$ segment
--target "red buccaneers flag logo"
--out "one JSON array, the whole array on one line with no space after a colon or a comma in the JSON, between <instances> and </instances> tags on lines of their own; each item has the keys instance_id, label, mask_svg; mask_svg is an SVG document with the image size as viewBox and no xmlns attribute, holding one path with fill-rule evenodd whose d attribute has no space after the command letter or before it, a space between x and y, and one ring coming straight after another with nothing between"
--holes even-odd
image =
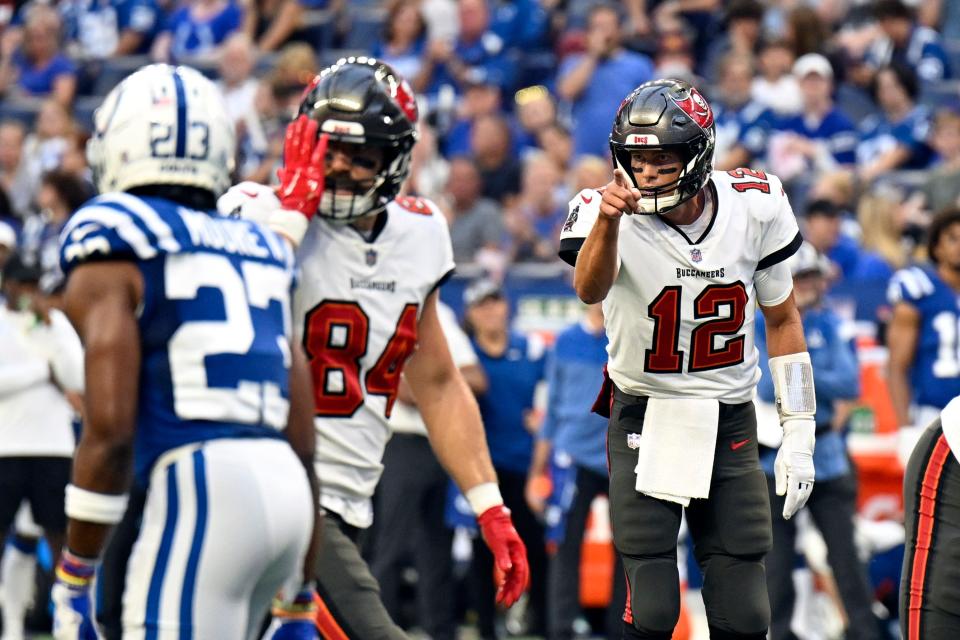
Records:
<instances>
[{"instance_id":1,"label":"red buccaneers flag logo","mask_svg":"<svg viewBox=\"0 0 960 640\"><path fill-rule=\"evenodd\" d=\"M674 99L675 104L700 127L705 130L709 128L714 122L714 117L711 108L701 94L695 88L691 88L687 97L682 100Z\"/></svg>"}]
</instances>

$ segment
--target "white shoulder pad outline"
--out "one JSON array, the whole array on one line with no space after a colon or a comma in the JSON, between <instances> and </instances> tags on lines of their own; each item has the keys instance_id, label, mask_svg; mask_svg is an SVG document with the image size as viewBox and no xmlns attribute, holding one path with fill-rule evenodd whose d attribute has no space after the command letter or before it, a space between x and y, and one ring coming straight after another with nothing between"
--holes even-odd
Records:
<instances>
[{"instance_id":1,"label":"white shoulder pad outline","mask_svg":"<svg viewBox=\"0 0 960 640\"><path fill-rule=\"evenodd\" d=\"M97 254L102 256L128 253L140 260L149 260L161 253L175 253L181 249L171 227L159 212L138 197L124 193L109 193L97 197L85 204L72 215L63 228L59 236L61 266L68 270L67 266L78 264Z\"/></svg>"}]
</instances>

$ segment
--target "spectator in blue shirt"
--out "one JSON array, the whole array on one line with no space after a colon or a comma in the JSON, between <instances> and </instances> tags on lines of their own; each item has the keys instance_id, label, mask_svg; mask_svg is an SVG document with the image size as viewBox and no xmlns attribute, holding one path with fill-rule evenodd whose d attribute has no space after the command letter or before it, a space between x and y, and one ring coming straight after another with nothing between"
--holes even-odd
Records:
<instances>
[{"instance_id":1,"label":"spectator in blue shirt","mask_svg":"<svg viewBox=\"0 0 960 640\"><path fill-rule=\"evenodd\" d=\"M828 558L848 619L845 638L879 640L879 627L871 610L872 598L864 566L860 563L854 540L854 516L856 509L856 478L850 463L840 425L834 424L837 403L859 397L859 372L856 358L849 344L839 336L840 319L831 311L821 306L829 267L824 257L809 243L804 243L788 263L794 280L794 295L801 314L806 342L816 375L816 446L813 458L817 481L806 507L827 544ZM793 582L796 528L796 521L780 518L785 498L775 491L774 468L777 451L761 445L761 464L767 476L773 523L773 547L766 557L767 582L771 608L770 636L772 640L784 640L794 637L790 629L795 597ZM762 376L757 388L759 399L769 403L775 402L775 391L767 361L767 348L764 324L759 317L756 323L756 339Z\"/></svg>"},{"instance_id":2,"label":"spectator in blue shirt","mask_svg":"<svg viewBox=\"0 0 960 640\"><path fill-rule=\"evenodd\" d=\"M755 71L752 59L733 53L722 58L718 64L719 84L715 96L711 96L716 126L716 169L727 170L750 166L755 157L762 156L771 129L775 122L775 116L771 110L751 98L752 83Z\"/></svg>"},{"instance_id":3,"label":"spectator in blue shirt","mask_svg":"<svg viewBox=\"0 0 960 640\"><path fill-rule=\"evenodd\" d=\"M847 291L873 286L883 291L893 272L889 264L878 255L863 249L855 239L842 233L842 213L838 207L829 200L819 199L808 204L802 224L803 236L817 250L826 256L836 267L832 280L833 289L844 284Z\"/></svg>"},{"instance_id":4,"label":"spectator in blue shirt","mask_svg":"<svg viewBox=\"0 0 960 640\"><path fill-rule=\"evenodd\" d=\"M385 21L383 37L373 46L372 55L376 58L391 65L402 77L411 80L419 75L422 65L422 58L426 45L426 24L418 4L413 1L397 2L390 10Z\"/></svg>"},{"instance_id":5,"label":"spectator in blue shirt","mask_svg":"<svg viewBox=\"0 0 960 640\"><path fill-rule=\"evenodd\" d=\"M46 5L33 5L27 12L21 45L13 52L4 52L0 59L0 93L15 93L30 97L51 97L69 109L76 90L76 66L62 51L62 21L56 10Z\"/></svg>"},{"instance_id":6,"label":"spectator in blue shirt","mask_svg":"<svg viewBox=\"0 0 960 640\"><path fill-rule=\"evenodd\" d=\"M546 556L543 526L529 508L524 497L527 474L532 458L535 421L533 414L534 391L544 376L544 346L541 341L513 332L509 326L510 318L509 303L499 286L488 280L478 280L464 291L466 328L488 382L487 392L477 397L494 466L505 506L511 510L516 528L526 547L530 564L530 635L541 635L545 624L545 584ZM473 547L474 555L471 572L476 590L480 636L485 640L494 638L494 583L491 578L494 559L481 539L476 539Z\"/></svg>"},{"instance_id":7,"label":"spectator in blue shirt","mask_svg":"<svg viewBox=\"0 0 960 640\"><path fill-rule=\"evenodd\" d=\"M160 10L155 0L80 0L61 4L68 40L76 43L83 58L100 60L112 57L147 53L160 23Z\"/></svg>"},{"instance_id":8,"label":"spectator in blue shirt","mask_svg":"<svg viewBox=\"0 0 960 640\"><path fill-rule=\"evenodd\" d=\"M938 33L933 29L917 24L913 9L900 0L878 0L874 6L873 13L884 35L874 42L867 53L867 63L877 69L895 61L915 69L923 85L928 86L952 77L952 69Z\"/></svg>"},{"instance_id":9,"label":"spectator in blue shirt","mask_svg":"<svg viewBox=\"0 0 960 640\"><path fill-rule=\"evenodd\" d=\"M468 83L483 83L494 84L506 93L512 93L516 79L515 62L508 54L507 46L501 37L491 30L490 12L485 0L459 0L460 33L455 42L439 39L428 42L421 72L412 82L414 89L435 98L443 87L449 87L459 95Z\"/></svg>"},{"instance_id":10,"label":"spectator in blue shirt","mask_svg":"<svg viewBox=\"0 0 960 640\"><path fill-rule=\"evenodd\" d=\"M230 35L241 28L243 21L243 9L232 0L192 0L173 12L168 18L153 47L153 58L159 61L175 62L190 58L212 58L216 53L220 44Z\"/></svg>"},{"instance_id":11,"label":"spectator in blue shirt","mask_svg":"<svg viewBox=\"0 0 960 640\"><path fill-rule=\"evenodd\" d=\"M593 413L591 407L600 390L603 379L602 371L607 359L607 339L604 329L601 303L589 307L583 320L561 332L547 358L546 369L548 396L545 417L537 438L527 485L527 502L534 511L545 514L547 526L559 528L556 553L550 559L548 574L548 631L550 640L572 640L574 621L581 612L579 597L581 547L592 503L597 496L607 494L606 438L607 420ZM553 467L570 469L567 473L553 473L553 494L557 507L548 509L537 489L537 480L547 473ZM617 607L610 606L613 620L607 620L610 637L619 637L622 630ZM623 583L623 571L614 571L615 582ZM562 476L567 482L558 482Z\"/></svg>"},{"instance_id":12,"label":"spectator in blue shirt","mask_svg":"<svg viewBox=\"0 0 960 640\"><path fill-rule=\"evenodd\" d=\"M583 54L572 55L563 62L558 73L557 90L560 97L572 105L574 144L574 156L593 155L604 157L609 155L606 136L596 136L597 127L608 128L623 97L639 85L653 79L653 63L647 56L625 50L622 46L621 25L623 21L619 8L611 4L599 4L589 12L586 38L586 50Z\"/></svg>"},{"instance_id":13,"label":"spectator in blue shirt","mask_svg":"<svg viewBox=\"0 0 960 640\"><path fill-rule=\"evenodd\" d=\"M780 125L778 134L772 138L768 158L771 169L785 180L800 176L807 177L812 172L818 174L843 166L852 166L855 161L855 149L858 138L855 127L846 114L835 105L832 95L834 74L830 62L821 54L811 53L800 57L794 64L793 71L799 82L803 101L803 108L799 114L786 118Z\"/></svg>"},{"instance_id":14,"label":"spectator in blue shirt","mask_svg":"<svg viewBox=\"0 0 960 640\"><path fill-rule=\"evenodd\" d=\"M860 126L860 140L856 149L858 172L862 181L868 183L881 176L899 169L913 170L926 168L932 160L932 152L926 143L930 127L930 112L926 106L917 104L919 88L917 78L913 70L897 61L879 70L873 80L872 91L874 101L882 108L882 114L868 117Z\"/></svg>"}]
</instances>

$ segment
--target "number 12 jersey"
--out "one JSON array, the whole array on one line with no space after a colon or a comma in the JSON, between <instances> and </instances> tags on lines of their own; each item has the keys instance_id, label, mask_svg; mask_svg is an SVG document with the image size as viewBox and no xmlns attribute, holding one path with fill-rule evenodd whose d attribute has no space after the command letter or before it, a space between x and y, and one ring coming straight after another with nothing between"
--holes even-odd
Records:
<instances>
[{"instance_id":1,"label":"number 12 jersey","mask_svg":"<svg viewBox=\"0 0 960 640\"><path fill-rule=\"evenodd\" d=\"M755 274L788 258L800 247L801 239L795 217L778 178L760 171L740 169L729 172L714 172L707 187L713 206L713 218L698 237L687 237L682 227L672 225L668 215L624 215L620 220L618 247L618 274L603 304L608 339L608 372L615 385L633 395L667 398L714 398L731 404L750 401L759 375L753 325L757 301ZM602 195L598 190L584 190L570 202L569 214L561 234L560 256L571 265L597 218ZM778 304L790 296L790 287L771 299L759 301L767 306Z\"/></svg>"}]
</instances>

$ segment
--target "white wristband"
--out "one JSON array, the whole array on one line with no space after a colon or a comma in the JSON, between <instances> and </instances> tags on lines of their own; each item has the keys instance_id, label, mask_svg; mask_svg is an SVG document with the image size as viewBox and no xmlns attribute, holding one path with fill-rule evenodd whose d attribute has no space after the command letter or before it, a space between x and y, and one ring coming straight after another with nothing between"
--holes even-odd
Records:
<instances>
[{"instance_id":1,"label":"white wristband","mask_svg":"<svg viewBox=\"0 0 960 640\"><path fill-rule=\"evenodd\" d=\"M503 504L503 500L497 483L493 482L487 482L475 486L465 492L465 497L469 503L475 515L479 516L490 508Z\"/></svg>"},{"instance_id":2,"label":"white wristband","mask_svg":"<svg viewBox=\"0 0 960 640\"><path fill-rule=\"evenodd\" d=\"M769 365L775 389L776 401L781 420L792 418L814 418L816 407L813 373L809 352L802 352L769 358Z\"/></svg>"},{"instance_id":3,"label":"white wristband","mask_svg":"<svg viewBox=\"0 0 960 640\"><path fill-rule=\"evenodd\" d=\"M270 229L282 235L291 241L295 248L299 246L307 230L309 223L307 217L298 212L285 209L279 209L274 211L269 215L268 224Z\"/></svg>"},{"instance_id":4,"label":"white wristband","mask_svg":"<svg viewBox=\"0 0 960 640\"><path fill-rule=\"evenodd\" d=\"M99 524L116 524L121 520L127 508L128 494L117 495L100 493L86 490L69 483L66 488L65 495L65 511L67 516L72 519Z\"/></svg>"}]
</instances>

